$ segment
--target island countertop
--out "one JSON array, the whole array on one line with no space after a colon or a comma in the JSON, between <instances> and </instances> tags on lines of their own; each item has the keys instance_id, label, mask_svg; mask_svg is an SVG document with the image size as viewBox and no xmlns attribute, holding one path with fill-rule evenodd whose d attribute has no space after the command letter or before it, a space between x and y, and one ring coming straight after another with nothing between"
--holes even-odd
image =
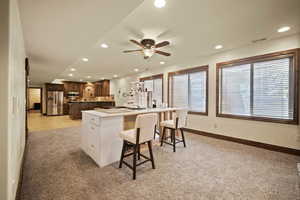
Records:
<instances>
[{"instance_id":1,"label":"island countertop","mask_svg":"<svg viewBox=\"0 0 300 200\"><path fill-rule=\"evenodd\" d=\"M122 116L139 115L137 114L153 113L168 112L172 111L181 110L184 108L177 108L173 107L175 108L158 108L144 109L136 110L128 108L124 108L102 109L93 110L83 111L81 112L86 113L101 117L109 117Z\"/></svg>"},{"instance_id":2,"label":"island countertop","mask_svg":"<svg viewBox=\"0 0 300 200\"><path fill-rule=\"evenodd\" d=\"M95 103L110 102L116 102L113 100L102 100L100 101L70 101L67 103Z\"/></svg>"}]
</instances>

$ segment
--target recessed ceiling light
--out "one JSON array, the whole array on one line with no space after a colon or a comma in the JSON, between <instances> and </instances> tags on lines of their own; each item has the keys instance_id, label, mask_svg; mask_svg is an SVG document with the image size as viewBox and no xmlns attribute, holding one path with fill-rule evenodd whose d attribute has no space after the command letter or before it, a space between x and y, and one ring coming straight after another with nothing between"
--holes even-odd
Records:
<instances>
[{"instance_id":1,"label":"recessed ceiling light","mask_svg":"<svg viewBox=\"0 0 300 200\"><path fill-rule=\"evenodd\" d=\"M156 6L154 7L160 8L164 7L166 5L166 1L164 0L155 0L154 5Z\"/></svg>"},{"instance_id":2,"label":"recessed ceiling light","mask_svg":"<svg viewBox=\"0 0 300 200\"><path fill-rule=\"evenodd\" d=\"M285 26L280 28L277 30L279 33L285 32L290 30L290 27L289 26Z\"/></svg>"},{"instance_id":3,"label":"recessed ceiling light","mask_svg":"<svg viewBox=\"0 0 300 200\"><path fill-rule=\"evenodd\" d=\"M215 49L222 49L224 47L221 45L217 45L216 44Z\"/></svg>"},{"instance_id":4,"label":"recessed ceiling light","mask_svg":"<svg viewBox=\"0 0 300 200\"><path fill-rule=\"evenodd\" d=\"M76 69L75 68L71 68L70 71L76 71Z\"/></svg>"},{"instance_id":5,"label":"recessed ceiling light","mask_svg":"<svg viewBox=\"0 0 300 200\"><path fill-rule=\"evenodd\" d=\"M74 75L72 74L68 74L68 76L72 77Z\"/></svg>"},{"instance_id":6,"label":"recessed ceiling light","mask_svg":"<svg viewBox=\"0 0 300 200\"><path fill-rule=\"evenodd\" d=\"M87 76L87 78L91 78L91 76Z\"/></svg>"},{"instance_id":7,"label":"recessed ceiling light","mask_svg":"<svg viewBox=\"0 0 300 200\"><path fill-rule=\"evenodd\" d=\"M115 78L117 78L119 76L115 74L115 75L112 76Z\"/></svg>"},{"instance_id":8,"label":"recessed ceiling light","mask_svg":"<svg viewBox=\"0 0 300 200\"><path fill-rule=\"evenodd\" d=\"M163 61L161 61L160 64L163 65L166 63Z\"/></svg>"},{"instance_id":9,"label":"recessed ceiling light","mask_svg":"<svg viewBox=\"0 0 300 200\"><path fill-rule=\"evenodd\" d=\"M102 46L100 47L104 48L108 48L108 45L104 43L100 45Z\"/></svg>"},{"instance_id":10,"label":"recessed ceiling light","mask_svg":"<svg viewBox=\"0 0 300 200\"><path fill-rule=\"evenodd\" d=\"M137 72L140 70L137 68L135 68L134 71Z\"/></svg>"},{"instance_id":11,"label":"recessed ceiling light","mask_svg":"<svg viewBox=\"0 0 300 200\"><path fill-rule=\"evenodd\" d=\"M88 62L89 59L87 58L82 58L82 61L87 62Z\"/></svg>"}]
</instances>

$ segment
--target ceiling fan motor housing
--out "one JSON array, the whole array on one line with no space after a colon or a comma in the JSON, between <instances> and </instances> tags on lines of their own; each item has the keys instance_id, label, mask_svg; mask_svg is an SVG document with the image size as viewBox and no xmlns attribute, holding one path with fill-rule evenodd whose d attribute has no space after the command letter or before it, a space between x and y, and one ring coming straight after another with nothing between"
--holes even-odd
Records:
<instances>
[{"instance_id":1,"label":"ceiling fan motor housing","mask_svg":"<svg viewBox=\"0 0 300 200\"><path fill-rule=\"evenodd\" d=\"M142 45L147 48L150 48L155 45L155 40L151 39L143 39L141 42Z\"/></svg>"}]
</instances>

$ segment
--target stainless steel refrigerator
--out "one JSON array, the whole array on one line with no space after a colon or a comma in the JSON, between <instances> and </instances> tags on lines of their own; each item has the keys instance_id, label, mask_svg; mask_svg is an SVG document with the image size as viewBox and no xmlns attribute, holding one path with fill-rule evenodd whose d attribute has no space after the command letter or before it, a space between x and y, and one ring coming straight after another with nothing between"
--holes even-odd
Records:
<instances>
[{"instance_id":1,"label":"stainless steel refrigerator","mask_svg":"<svg viewBox=\"0 0 300 200\"><path fill-rule=\"evenodd\" d=\"M48 91L47 96L47 115L51 116L52 115L63 115L63 101L64 96L63 91Z\"/></svg>"}]
</instances>

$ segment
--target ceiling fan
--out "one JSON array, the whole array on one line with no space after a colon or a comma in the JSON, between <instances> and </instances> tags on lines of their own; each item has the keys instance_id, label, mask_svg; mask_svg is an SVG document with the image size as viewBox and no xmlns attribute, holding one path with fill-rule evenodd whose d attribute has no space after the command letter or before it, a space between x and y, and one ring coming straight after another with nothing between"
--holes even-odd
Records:
<instances>
[{"instance_id":1,"label":"ceiling fan","mask_svg":"<svg viewBox=\"0 0 300 200\"><path fill-rule=\"evenodd\" d=\"M144 59L147 59L151 57L156 53L165 56L169 56L172 54L162 51L156 49L166 46L170 44L170 42L166 41L161 42L157 44L156 44L155 40L151 39L144 39L139 42L135 40L131 40L129 41L141 47L141 49L133 50L129 50L123 51L123 53L140 52L144 54Z\"/></svg>"}]
</instances>

